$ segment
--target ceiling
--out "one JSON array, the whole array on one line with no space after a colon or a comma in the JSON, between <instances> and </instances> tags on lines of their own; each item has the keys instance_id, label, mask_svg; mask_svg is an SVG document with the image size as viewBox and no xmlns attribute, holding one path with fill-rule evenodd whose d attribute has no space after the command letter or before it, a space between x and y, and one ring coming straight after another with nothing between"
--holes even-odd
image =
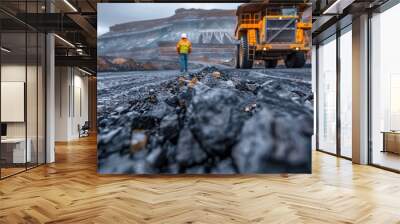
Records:
<instances>
[{"instance_id":1,"label":"ceiling","mask_svg":"<svg viewBox=\"0 0 400 224\"><path fill-rule=\"evenodd\" d=\"M335 33L337 29L341 29L347 26L352 23L353 18L365 13L373 12L375 13L382 6L392 1L399 1L397 0L312 0L313 12L313 29L312 27L313 43L315 44L331 36Z\"/></svg>"},{"instance_id":2,"label":"ceiling","mask_svg":"<svg viewBox=\"0 0 400 224\"><path fill-rule=\"evenodd\" d=\"M56 34L55 43L56 65L72 65L81 67L93 73L96 71L96 35L97 19L96 4L101 1L89 0L0 0L0 24L3 35L3 45L14 50L8 54L8 58L17 58L22 55L26 55L25 48L25 32L32 32L37 33L50 32ZM28 44L27 50L29 55L33 46Z\"/></svg>"}]
</instances>

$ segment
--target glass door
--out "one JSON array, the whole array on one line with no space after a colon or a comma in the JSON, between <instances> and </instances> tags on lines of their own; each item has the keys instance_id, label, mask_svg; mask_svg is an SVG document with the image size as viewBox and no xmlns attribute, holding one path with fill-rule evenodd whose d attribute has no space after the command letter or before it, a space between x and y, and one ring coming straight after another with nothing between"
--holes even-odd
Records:
<instances>
[{"instance_id":1,"label":"glass door","mask_svg":"<svg viewBox=\"0 0 400 224\"><path fill-rule=\"evenodd\" d=\"M26 170L26 162L30 162L31 156L31 151L27 150L26 98L27 84L26 86L27 74L27 68L26 64L27 58L27 50L26 46L27 40L25 31L20 32L2 32L1 37L1 44L2 48L1 53L1 120L2 127L1 152L1 174L3 178Z\"/></svg>"},{"instance_id":2,"label":"glass door","mask_svg":"<svg viewBox=\"0 0 400 224\"><path fill-rule=\"evenodd\" d=\"M4 178L37 166L38 165L45 163L45 64L46 57L45 48L46 40L44 34L26 24L0 12L0 57L0 115L1 133L0 156L0 179ZM38 7L44 5L44 1L21 2L17 4L14 2L1 2L0 6L10 6L22 15L27 12L30 13L43 13L43 7Z\"/></svg>"}]
</instances>

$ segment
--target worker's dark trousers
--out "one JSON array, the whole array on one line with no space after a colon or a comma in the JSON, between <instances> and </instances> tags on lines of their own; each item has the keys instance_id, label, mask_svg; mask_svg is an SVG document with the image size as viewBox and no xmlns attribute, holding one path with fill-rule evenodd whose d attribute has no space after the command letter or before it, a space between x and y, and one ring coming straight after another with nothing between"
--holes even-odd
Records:
<instances>
[{"instance_id":1,"label":"worker's dark trousers","mask_svg":"<svg viewBox=\"0 0 400 224\"><path fill-rule=\"evenodd\" d=\"M182 72L187 72L188 70L188 54L179 54L179 58L180 70Z\"/></svg>"}]
</instances>

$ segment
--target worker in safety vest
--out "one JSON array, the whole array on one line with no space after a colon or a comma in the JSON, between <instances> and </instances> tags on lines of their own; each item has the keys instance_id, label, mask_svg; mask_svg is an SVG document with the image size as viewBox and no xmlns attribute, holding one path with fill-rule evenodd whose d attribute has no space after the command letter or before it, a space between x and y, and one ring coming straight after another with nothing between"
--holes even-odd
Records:
<instances>
[{"instance_id":1,"label":"worker in safety vest","mask_svg":"<svg viewBox=\"0 0 400 224\"><path fill-rule=\"evenodd\" d=\"M182 33L181 35L181 39L178 42L176 46L177 52L179 55L180 72L187 72L188 70L188 56L191 52L192 45L190 41L189 41L186 33Z\"/></svg>"}]
</instances>

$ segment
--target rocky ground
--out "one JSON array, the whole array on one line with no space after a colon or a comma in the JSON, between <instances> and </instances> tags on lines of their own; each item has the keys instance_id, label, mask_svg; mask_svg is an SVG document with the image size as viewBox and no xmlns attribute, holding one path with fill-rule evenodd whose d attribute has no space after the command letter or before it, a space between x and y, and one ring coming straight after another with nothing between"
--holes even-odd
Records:
<instances>
[{"instance_id":1,"label":"rocky ground","mask_svg":"<svg viewBox=\"0 0 400 224\"><path fill-rule=\"evenodd\" d=\"M219 67L207 67L181 76L177 71L98 73L98 171L103 174L116 173L144 174L161 173L175 174L180 173L202 174L207 173L225 174L238 173L272 173L279 172L292 173L311 172L311 136L313 132L313 96L310 83L311 69L270 69L238 70Z\"/></svg>"}]
</instances>

